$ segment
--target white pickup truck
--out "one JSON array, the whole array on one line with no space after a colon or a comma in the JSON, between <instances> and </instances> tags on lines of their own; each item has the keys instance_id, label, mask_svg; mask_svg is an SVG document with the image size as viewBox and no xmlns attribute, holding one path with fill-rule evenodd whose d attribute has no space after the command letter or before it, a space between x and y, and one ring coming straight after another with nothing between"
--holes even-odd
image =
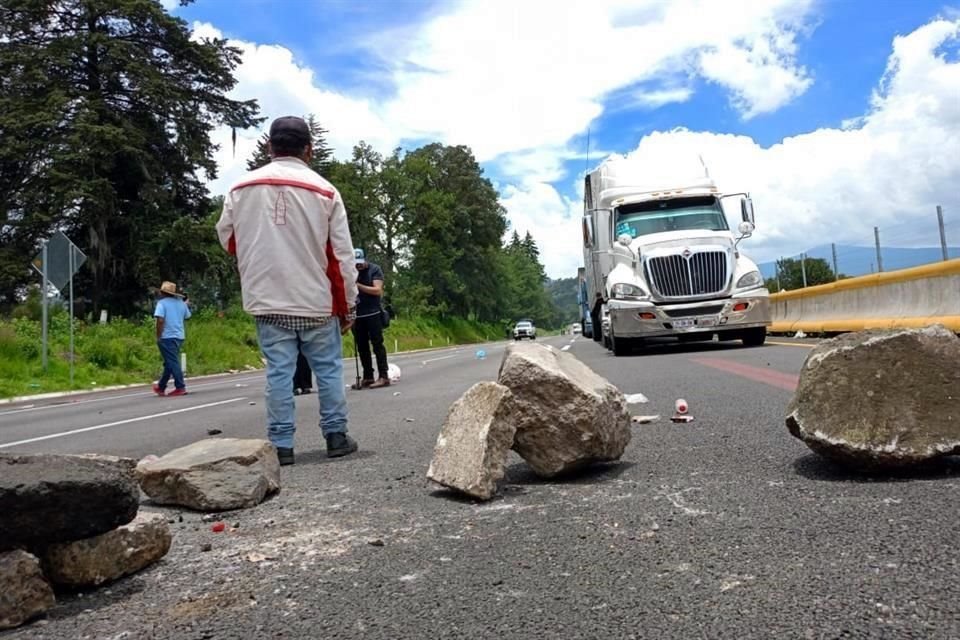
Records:
<instances>
[{"instance_id":1,"label":"white pickup truck","mask_svg":"<svg viewBox=\"0 0 960 640\"><path fill-rule=\"evenodd\" d=\"M528 321L520 321L515 326L513 330L513 340L520 340L524 338L528 338L532 340L536 340L536 329L532 322Z\"/></svg>"},{"instance_id":2,"label":"white pickup truck","mask_svg":"<svg viewBox=\"0 0 960 640\"><path fill-rule=\"evenodd\" d=\"M771 318L768 293L756 264L740 251L739 242L751 235L755 227L752 201L746 193L721 194L709 175L690 179L647 181L620 156L613 156L586 176L583 224L584 263L591 317L596 341L602 339L617 356L628 354L646 338L672 336L682 341L711 340L715 334L721 340L741 339L748 346L763 345ZM739 236L731 232L722 204L723 199L740 196Z\"/></svg>"}]
</instances>

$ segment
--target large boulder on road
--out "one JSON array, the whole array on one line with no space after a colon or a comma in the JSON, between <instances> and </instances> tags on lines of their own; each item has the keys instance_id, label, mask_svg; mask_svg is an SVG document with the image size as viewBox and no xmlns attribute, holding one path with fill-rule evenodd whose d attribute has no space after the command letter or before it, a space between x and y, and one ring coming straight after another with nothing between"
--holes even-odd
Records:
<instances>
[{"instance_id":1,"label":"large boulder on road","mask_svg":"<svg viewBox=\"0 0 960 640\"><path fill-rule=\"evenodd\" d=\"M863 470L877 470L901 467L941 456L960 453L960 339L940 325L926 328L888 331L868 331L845 335L823 342L808 357L802 369L798 389L787 410L786 424L791 434L805 442L813 451L838 462Z\"/></svg>"},{"instance_id":2,"label":"large boulder on road","mask_svg":"<svg viewBox=\"0 0 960 640\"><path fill-rule=\"evenodd\" d=\"M0 550L21 547L35 549L50 543L80 539L103 533L133 520L138 510L140 494L133 471L134 460L102 456L0 454Z\"/></svg>"},{"instance_id":3,"label":"large boulder on road","mask_svg":"<svg viewBox=\"0 0 960 640\"><path fill-rule=\"evenodd\" d=\"M516 433L515 410L510 389L493 382L479 382L472 387L452 405L435 446L434 456L427 473L428 479L481 500L488 500L495 494L497 481L504 476L506 460Z\"/></svg>"},{"instance_id":4,"label":"large boulder on road","mask_svg":"<svg viewBox=\"0 0 960 640\"><path fill-rule=\"evenodd\" d=\"M141 512L132 522L100 535L77 541L50 545L42 554L42 564L46 577L55 584L71 588L97 586L136 572L160 560L170 549L172 537L164 514Z\"/></svg>"},{"instance_id":5,"label":"large boulder on road","mask_svg":"<svg viewBox=\"0 0 960 640\"><path fill-rule=\"evenodd\" d=\"M508 345L499 373L499 382L511 390L516 408L516 434L513 448L541 477L551 477L599 461L612 461L620 458L631 439L630 418L625 397L618 389L570 354L545 345L528 343Z\"/></svg>"},{"instance_id":6,"label":"large boulder on road","mask_svg":"<svg viewBox=\"0 0 960 640\"><path fill-rule=\"evenodd\" d=\"M252 439L216 438L202 440L172 451L158 459L139 463L137 473L142 490L156 503L178 505L201 511L220 511L252 507L263 501L266 496L280 490L280 471L276 450L272 444L264 440Z\"/></svg>"},{"instance_id":7,"label":"large boulder on road","mask_svg":"<svg viewBox=\"0 0 960 640\"><path fill-rule=\"evenodd\" d=\"M53 591L43 574L37 558L22 550L0 552L0 630L17 627L43 613L55 605L55 597Z\"/></svg>"}]
</instances>

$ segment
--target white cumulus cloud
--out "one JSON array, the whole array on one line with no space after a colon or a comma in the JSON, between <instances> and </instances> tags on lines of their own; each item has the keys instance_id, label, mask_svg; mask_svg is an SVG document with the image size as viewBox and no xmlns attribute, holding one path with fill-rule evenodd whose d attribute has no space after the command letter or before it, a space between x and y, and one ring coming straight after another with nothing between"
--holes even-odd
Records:
<instances>
[{"instance_id":1,"label":"white cumulus cloud","mask_svg":"<svg viewBox=\"0 0 960 640\"><path fill-rule=\"evenodd\" d=\"M442 8L420 25L366 38L363 45L387 67L394 90L381 99L339 90L283 45L230 40L243 51L234 98L258 98L265 116L314 113L330 132L330 141L342 159L361 138L385 153L401 142L428 140L469 145L496 177L513 229L535 235L549 276L572 276L581 260L579 223L581 176L565 175L567 161L584 158L572 146L607 109L655 108L691 99L698 79L722 86L741 119L759 118L782 107L807 90L816 79L796 59L816 7L814 0L644 1L610 0L500 3L466 0ZM650 133L637 144L631 155L640 164L703 156L724 191L750 190L755 197L760 227L748 247L761 260L828 241L868 240L873 225L901 224L912 216L927 218L933 204L956 202L947 186L957 184L960 120L958 64L937 53L938 47L957 36L959 20L950 16L895 39L887 70L868 104L839 127L802 133L765 149L748 137L680 129ZM221 179L210 186L215 193L241 173L261 131L238 132L236 154L232 153L229 129L217 133ZM214 25L195 24L195 37L222 35ZM565 185L560 193L550 183Z\"/></svg>"},{"instance_id":2,"label":"white cumulus cloud","mask_svg":"<svg viewBox=\"0 0 960 640\"><path fill-rule=\"evenodd\" d=\"M681 129L651 133L626 156L639 172L661 173L664 166L699 164L698 155L703 157L722 191L751 191L757 212L758 231L743 247L754 257L764 261L830 242L870 245L874 226L880 227L883 240L887 245L936 244L935 205L943 205L949 221L960 222L960 198L955 194L960 177L960 64L937 52L942 45L960 41L960 20L937 20L895 40L885 75L879 80L868 110L845 128L824 128L788 138L765 149L747 136ZM537 237L545 247L551 276L569 276L580 263L579 230L569 229L561 235L556 228L571 225L571 219L560 216L556 190L539 188L508 192L507 205L517 209L519 221L544 230ZM731 210L731 223L736 224L735 212Z\"/></svg>"}]
</instances>

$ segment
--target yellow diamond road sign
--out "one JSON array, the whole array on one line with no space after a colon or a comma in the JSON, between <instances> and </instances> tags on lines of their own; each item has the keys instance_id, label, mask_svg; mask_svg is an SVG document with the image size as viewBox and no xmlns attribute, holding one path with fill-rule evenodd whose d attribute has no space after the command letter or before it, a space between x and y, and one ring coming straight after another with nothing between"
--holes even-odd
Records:
<instances>
[{"instance_id":1,"label":"yellow diamond road sign","mask_svg":"<svg viewBox=\"0 0 960 640\"><path fill-rule=\"evenodd\" d=\"M86 259L86 255L75 246L66 235L59 231L47 241L47 281L61 291L69 283L71 276L77 272ZM32 265L39 273L43 274L43 254L41 250L32 261Z\"/></svg>"}]
</instances>

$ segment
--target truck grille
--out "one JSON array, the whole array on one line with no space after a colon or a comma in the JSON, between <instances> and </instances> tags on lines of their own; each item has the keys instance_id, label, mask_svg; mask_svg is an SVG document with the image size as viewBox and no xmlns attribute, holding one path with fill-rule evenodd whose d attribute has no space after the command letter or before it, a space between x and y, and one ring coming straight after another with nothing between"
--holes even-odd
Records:
<instances>
[{"instance_id":1,"label":"truck grille","mask_svg":"<svg viewBox=\"0 0 960 640\"><path fill-rule=\"evenodd\" d=\"M725 290L728 278L726 253L722 251L707 251L692 254L688 257L673 255L653 257L646 260L647 274L648 278L656 292L666 298L678 298L716 294Z\"/></svg>"}]
</instances>

